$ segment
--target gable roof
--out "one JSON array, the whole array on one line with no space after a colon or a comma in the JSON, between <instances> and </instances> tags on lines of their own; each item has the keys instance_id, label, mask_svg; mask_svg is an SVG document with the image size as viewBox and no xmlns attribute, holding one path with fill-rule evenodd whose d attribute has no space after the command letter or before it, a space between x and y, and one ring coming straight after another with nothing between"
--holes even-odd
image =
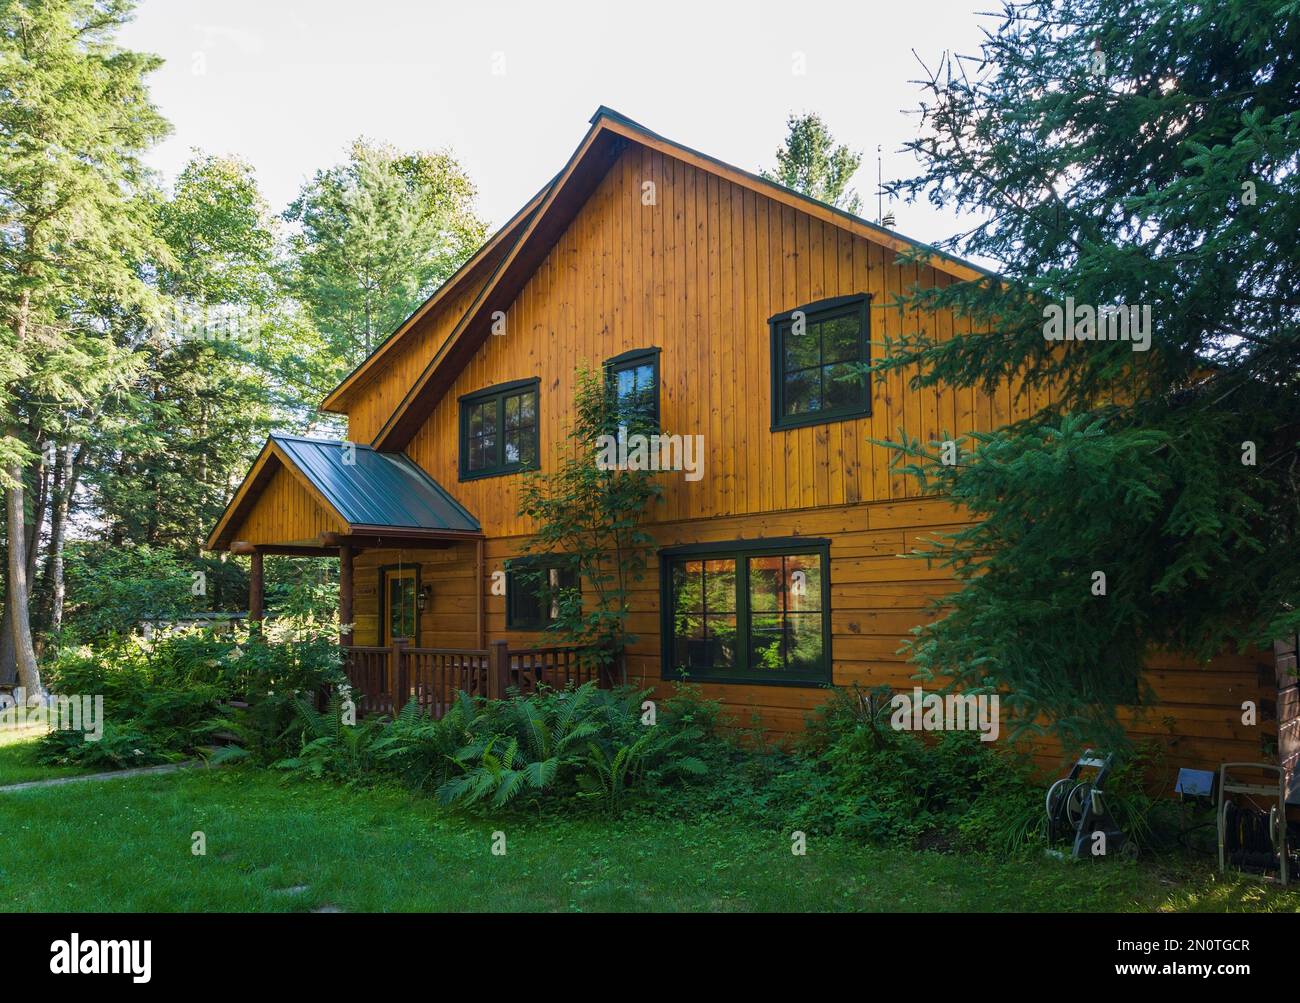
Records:
<instances>
[{"instance_id":1,"label":"gable roof","mask_svg":"<svg viewBox=\"0 0 1300 1003\"><path fill-rule=\"evenodd\" d=\"M432 478L402 453L381 453L365 445L297 436L272 434L206 542L207 550L228 549L234 531L270 480L280 469L297 478L326 511L347 527L349 533L371 533L382 530L425 530L431 534L480 534L480 522ZM352 462L344 462L344 447L353 446Z\"/></svg>"},{"instance_id":2,"label":"gable roof","mask_svg":"<svg viewBox=\"0 0 1300 1003\"><path fill-rule=\"evenodd\" d=\"M989 271L768 180L664 138L603 105L592 115L591 127L558 176L538 195L536 207L516 225L514 240L500 257L474 300L372 441L375 448L386 452L403 449L487 337L491 312L506 310L624 148L633 141L901 253L919 254L923 262L960 280L974 280L993 275Z\"/></svg>"}]
</instances>

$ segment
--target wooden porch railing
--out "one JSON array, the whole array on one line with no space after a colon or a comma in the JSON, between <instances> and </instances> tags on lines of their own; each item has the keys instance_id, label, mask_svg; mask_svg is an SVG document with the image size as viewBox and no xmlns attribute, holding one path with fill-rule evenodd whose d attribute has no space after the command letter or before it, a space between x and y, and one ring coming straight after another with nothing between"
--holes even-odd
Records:
<instances>
[{"instance_id":1,"label":"wooden porch railing","mask_svg":"<svg viewBox=\"0 0 1300 1003\"><path fill-rule=\"evenodd\" d=\"M492 642L487 649L452 649L411 647L403 638L388 646L344 646L344 668L360 714L397 714L413 699L423 713L440 720L461 691L493 699L505 698L513 689L523 695L534 693L541 686L561 689L595 680L603 689L613 685L610 677L575 647L565 646L510 650L506 641Z\"/></svg>"}]
</instances>

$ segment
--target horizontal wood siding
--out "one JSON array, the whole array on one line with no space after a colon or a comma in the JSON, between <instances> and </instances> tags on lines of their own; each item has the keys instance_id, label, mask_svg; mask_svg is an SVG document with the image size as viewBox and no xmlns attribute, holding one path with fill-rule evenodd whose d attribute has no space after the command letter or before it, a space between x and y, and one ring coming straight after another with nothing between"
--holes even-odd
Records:
<instances>
[{"instance_id":1,"label":"horizontal wood siding","mask_svg":"<svg viewBox=\"0 0 1300 1003\"><path fill-rule=\"evenodd\" d=\"M944 500L917 500L658 524L651 529L659 546L796 536L830 539L833 683L911 690L915 668L898 651L912 627L935 616L928 604L952 590L951 578L924 562L901 556L926 536L960 525L960 514ZM1276 724L1266 712L1259 727L1242 724L1242 701L1253 700L1264 708L1270 700L1270 655L1226 655L1204 668L1174 654L1153 654L1146 676L1159 701L1150 707L1120 711L1134 737L1154 739L1166 749L1168 764L1211 768L1223 760L1258 760L1277 736ZM418 560L423 581L434 582L435 599L420 621L420 645L441 647L473 644L473 548L465 546L457 557L390 551L369 552L357 561L357 644L376 644L375 593L379 566ZM700 687L708 698L722 700L735 723L756 725L775 738L800 731L807 716L829 697L825 688L704 683ZM629 682L667 697L675 684L661 682L657 557L635 591L630 627L639 637L628 656ZM513 650L552 645L558 639L548 632L507 630L505 596L492 594L493 572L504 572L506 560L525 551L527 538L489 539L482 586L486 609L487 641L506 640ZM1054 769L1061 761L1059 742L1043 737L1029 749L1043 766Z\"/></svg>"},{"instance_id":2,"label":"horizontal wood siding","mask_svg":"<svg viewBox=\"0 0 1300 1003\"><path fill-rule=\"evenodd\" d=\"M408 567L419 564L421 584L432 587L432 601L419 616L418 637L412 639L413 646L428 648L475 648L478 644L475 596L475 546L466 542L444 550L366 550L358 554L354 561L354 640L357 645L376 645L381 643L379 619L381 581L378 574L381 567L402 565Z\"/></svg>"}]
</instances>

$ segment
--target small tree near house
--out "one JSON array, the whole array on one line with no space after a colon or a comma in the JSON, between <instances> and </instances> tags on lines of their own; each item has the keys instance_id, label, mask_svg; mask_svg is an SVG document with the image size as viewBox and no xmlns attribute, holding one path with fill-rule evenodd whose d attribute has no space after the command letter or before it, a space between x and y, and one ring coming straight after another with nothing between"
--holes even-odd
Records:
<instances>
[{"instance_id":1,"label":"small tree near house","mask_svg":"<svg viewBox=\"0 0 1300 1003\"><path fill-rule=\"evenodd\" d=\"M524 482L519 512L533 521L536 531L527 549L528 556L548 556L557 560L533 562L513 572L514 581L523 587L539 589L553 620L547 628L567 642L581 646L603 667L613 666L620 680L626 678L625 651L638 638L628 630L631 592L644 577L653 538L641 528L649 506L663 496L651 470L604 469L598 461L602 436L618 434L619 408L603 372L593 372L584 365L578 367L572 420L559 465L553 472L531 474ZM558 562L573 567L573 577L556 577L548 570Z\"/></svg>"}]
</instances>

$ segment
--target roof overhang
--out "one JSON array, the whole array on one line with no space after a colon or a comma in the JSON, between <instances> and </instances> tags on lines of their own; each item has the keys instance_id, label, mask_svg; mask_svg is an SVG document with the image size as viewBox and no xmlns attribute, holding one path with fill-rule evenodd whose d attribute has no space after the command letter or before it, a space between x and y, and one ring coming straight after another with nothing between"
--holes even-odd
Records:
<instances>
[{"instance_id":1,"label":"roof overhang","mask_svg":"<svg viewBox=\"0 0 1300 1003\"><path fill-rule=\"evenodd\" d=\"M365 547L391 546L448 545L458 540L479 540L483 536L479 522L444 489L403 454L379 454L367 446L338 441L274 435L269 438L206 541L205 549L217 551L279 553L305 556L334 553L341 544ZM276 477L291 477L325 518L317 522L334 528L311 535L289 527L272 539L244 540L239 539L249 514Z\"/></svg>"}]
</instances>

